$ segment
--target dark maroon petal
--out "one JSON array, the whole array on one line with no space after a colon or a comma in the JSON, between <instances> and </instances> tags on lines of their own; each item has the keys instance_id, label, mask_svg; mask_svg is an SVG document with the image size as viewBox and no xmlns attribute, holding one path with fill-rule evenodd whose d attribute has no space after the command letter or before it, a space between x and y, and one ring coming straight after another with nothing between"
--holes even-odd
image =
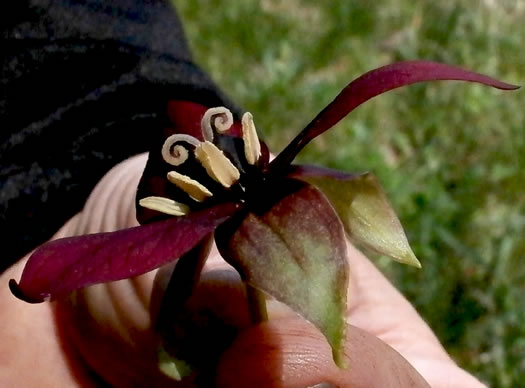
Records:
<instances>
[{"instance_id":1,"label":"dark maroon petal","mask_svg":"<svg viewBox=\"0 0 525 388\"><path fill-rule=\"evenodd\" d=\"M233 228L227 222L216 231L217 244L224 258L238 270L246 281L255 287L266 292L287 305L317 326L325 336L332 347L335 361L340 366L344 365L343 350L347 292L349 271L346 254L346 241L342 224L334 210L324 195L312 186L292 181L299 189L287 195L262 214L250 212Z\"/></svg>"},{"instance_id":2,"label":"dark maroon petal","mask_svg":"<svg viewBox=\"0 0 525 388\"><path fill-rule=\"evenodd\" d=\"M35 251L26 264L19 285L12 279L10 286L15 295L29 302L41 302L47 299L54 299L68 294L76 289L90 285L133 277L152 270L178 258L190 250L219 225L240 209L240 205L228 203L182 217L174 217L167 220L119 231L66 238L53 241L45 244Z\"/></svg>"},{"instance_id":3,"label":"dark maroon petal","mask_svg":"<svg viewBox=\"0 0 525 388\"><path fill-rule=\"evenodd\" d=\"M330 104L321 111L277 157L271 164L271 168L279 169L291 163L300 150L313 139L332 127L357 107L368 100L385 92L404 86L424 81L443 80L458 80L478 83L504 90L512 90L520 87L505 83L484 75L441 63L426 61L408 61L396 63L375 69L364 74L350 83Z\"/></svg>"},{"instance_id":4,"label":"dark maroon petal","mask_svg":"<svg viewBox=\"0 0 525 388\"><path fill-rule=\"evenodd\" d=\"M358 177L362 175L362 173L350 173L342 171L319 166L311 165L292 165L287 176L292 178L296 178L305 181L309 178L331 178L341 180L349 180Z\"/></svg>"}]
</instances>

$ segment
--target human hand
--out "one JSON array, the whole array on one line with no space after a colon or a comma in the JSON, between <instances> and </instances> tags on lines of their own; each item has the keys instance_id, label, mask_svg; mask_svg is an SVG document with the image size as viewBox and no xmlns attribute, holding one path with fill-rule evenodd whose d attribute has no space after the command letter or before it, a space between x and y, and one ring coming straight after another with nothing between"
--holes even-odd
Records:
<instances>
[{"instance_id":1,"label":"human hand","mask_svg":"<svg viewBox=\"0 0 525 388\"><path fill-rule=\"evenodd\" d=\"M215 250L209 258L197 289L187 305L194 312L205 311L239 330L235 340L219 359L216 369L216 386L304 387L326 382L341 387L426 387L425 379L432 387L482 387L481 383L455 365L426 324L407 301L361 253L349 245L350 278L346 354L349 366L347 370L338 369L333 362L330 349L324 338L314 327L278 302L268 301L270 321L254 326L249 325L243 286L237 273L222 260ZM0 336L0 386L99 386L103 380L115 386L192 386L192 379L177 384L160 373L157 366L157 338L152 325L157 309L159 292L152 292L156 273L149 273L136 278L88 287L61 301L36 305L22 303L11 295L7 286L8 278L18 279L25 263L25 258L0 276L0 308L3 314ZM147 157L141 155L119 165L106 175L90 196L83 211L68 222L55 237L115 230L135 225L134 194ZM163 282L155 281L159 290ZM212 351L208 347L201 352Z\"/></svg>"}]
</instances>

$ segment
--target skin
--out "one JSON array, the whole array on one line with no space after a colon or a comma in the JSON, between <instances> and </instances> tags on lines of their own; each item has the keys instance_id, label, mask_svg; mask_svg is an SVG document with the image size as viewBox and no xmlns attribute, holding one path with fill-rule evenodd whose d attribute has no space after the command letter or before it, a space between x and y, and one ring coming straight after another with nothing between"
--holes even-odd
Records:
<instances>
[{"instance_id":1,"label":"skin","mask_svg":"<svg viewBox=\"0 0 525 388\"><path fill-rule=\"evenodd\" d=\"M309 387L323 382L342 387L395 387L478 388L484 386L453 362L430 329L410 304L362 254L349 244L348 255L351 271L347 317L347 340L345 351L349 367L345 370L338 369L333 363L330 350L322 335L312 326L278 302L268 301L269 321L255 326L249 324L245 295L238 276L213 249L200 281L186 308L193 313L205 311L239 330L235 340L221 355L215 368L215 384L220 387L244 386L259 387ZM0 333L0 386L51 387L95 387L107 382L115 386L194 386L192 377L178 384L159 373L156 364L156 337L152 329L166 277L151 272L137 278L85 288L62 301L32 305L20 301L11 295L6 284L10 278L20 279L26 256L0 276L0 310L2 314ZM86 202L85 208L58 231L54 238L95 232L115 230L136 225L134 210L134 192L146 160L146 155L139 155L118 165L103 178ZM215 344L210 344L203 352L208 352ZM217 329L213 327L203 327L204 331Z\"/></svg>"}]
</instances>

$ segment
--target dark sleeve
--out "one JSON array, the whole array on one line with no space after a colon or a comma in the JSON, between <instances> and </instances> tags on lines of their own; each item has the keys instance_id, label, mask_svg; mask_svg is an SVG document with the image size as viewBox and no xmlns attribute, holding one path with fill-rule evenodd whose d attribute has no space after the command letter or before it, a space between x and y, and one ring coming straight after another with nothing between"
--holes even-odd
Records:
<instances>
[{"instance_id":1,"label":"dark sleeve","mask_svg":"<svg viewBox=\"0 0 525 388\"><path fill-rule=\"evenodd\" d=\"M167 100L184 99L207 105L230 105L207 76L193 63L180 23L169 1L97 0L19 0L3 2L2 11L0 111L0 229L2 244L0 271L50 237L66 220L79 211L94 185L110 168L127 157L148 150L148 135L165 125Z\"/></svg>"}]
</instances>

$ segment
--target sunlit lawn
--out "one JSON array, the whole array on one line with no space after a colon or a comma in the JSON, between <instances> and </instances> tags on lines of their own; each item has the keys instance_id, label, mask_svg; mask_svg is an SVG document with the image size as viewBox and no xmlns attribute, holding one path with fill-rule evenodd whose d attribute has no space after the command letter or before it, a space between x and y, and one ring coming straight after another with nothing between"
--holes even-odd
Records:
<instances>
[{"instance_id":1,"label":"sunlit lawn","mask_svg":"<svg viewBox=\"0 0 525 388\"><path fill-rule=\"evenodd\" d=\"M458 363L494 387L519 387L525 371L525 91L504 93L475 85L454 83L434 83L414 86L382 96L360 108L334 130L318 139L301 154L302 160L350 171L372 170L380 177L400 216L415 252L425 267L420 271L375 257L375 261L417 307ZM370 69L393 61L422 58L453 63L520 84L525 83L525 3L521 1L467 0L434 1L388 0L376 3L367 0L313 1L301 0L187 1L175 0L196 58L237 104L252 112L268 144L276 152L353 78Z\"/></svg>"}]
</instances>

